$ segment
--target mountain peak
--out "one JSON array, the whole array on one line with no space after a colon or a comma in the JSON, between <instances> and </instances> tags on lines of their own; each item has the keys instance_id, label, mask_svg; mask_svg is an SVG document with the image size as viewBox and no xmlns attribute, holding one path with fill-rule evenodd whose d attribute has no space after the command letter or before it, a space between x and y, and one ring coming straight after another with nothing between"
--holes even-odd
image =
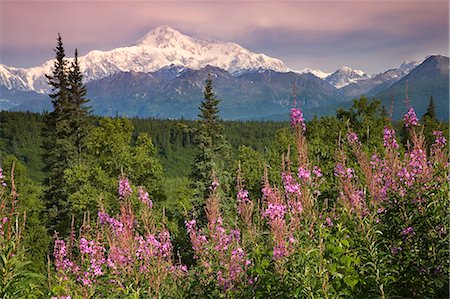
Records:
<instances>
[{"instance_id":1,"label":"mountain peak","mask_svg":"<svg viewBox=\"0 0 450 299\"><path fill-rule=\"evenodd\" d=\"M409 73L411 71L420 64L419 62L415 61L404 61L399 68L400 71L406 74L407 73Z\"/></svg>"},{"instance_id":2,"label":"mountain peak","mask_svg":"<svg viewBox=\"0 0 450 299\"><path fill-rule=\"evenodd\" d=\"M352 83L355 83L359 81L366 80L370 78L364 71L359 70L355 70L349 67L345 66L343 66L338 70L326 77L325 80L338 89L339 89L348 85Z\"/></svg>"},{"instance_id":3,"label":"mountain peak","mask_svg":"<svg viewBox=\"0 0 450 299\"><path fill-rule=\"evenodd\" d=\"M144 37L137 41L136 46L152 46L160 48L164 48L169 47L174 45L172 41L182 41L191 40L188 36L184 35L178 31L167 25L163 25L155 28L148 32Z\"/></svg>"}]
</instances>

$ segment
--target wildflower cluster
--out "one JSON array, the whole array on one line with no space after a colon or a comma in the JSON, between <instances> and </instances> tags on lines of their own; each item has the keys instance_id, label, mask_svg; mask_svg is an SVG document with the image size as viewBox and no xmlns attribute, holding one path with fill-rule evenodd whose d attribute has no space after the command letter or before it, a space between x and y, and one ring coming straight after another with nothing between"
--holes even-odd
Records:
<instances>
[{"instance_id":1,"label":"wildflower cluster","mask_svg":"<svg viewBox=\"0 0 450 299\"><path fill-rule=\"evenodd\" d=\"M119 180L119 185L118 189L119 197L122 199L128 198L132 193L132 189L128 180L128 178L121 176Z\"/></svg>"},{"instance_id":2,"label":"wildflower cluster","mask_svg":"<svg viewBox=\"0 0 450 299\"><path fill-rule=\"evenodd\" d=\"M403 121L404 119L404 125L406 128L411 127L418 126L418 119L414 110L411 106L408 110L408 111L404 116Z\"/></svg>"},{"instance_id":3,"label":"wildflower cluster","mask_svg":"<svg viewBox=\"0 0 450 299\"><path fill-rule=\"evenodd\" d=\"M399 147L399 146L395 138L395 131L392 129L386 126L384 127L383 136L383 144L385 148L390 149L398 149Z\"/></svg>"},{"instance_id":4,"label":"wildflower cluster","mask_svg":"<svg viewBox=\"0 0 450 299\"><path fill-rule=\"evenodd\" d=\"M149 196L149 193L145 191L146 190L142 187L141 186L138 190L138 194L139 200L143 203L150 209L152 208L153 204L153 203Z\"/></svg>"},{"instance_id":5,"label":"wildflower cluster","mask_svg":"<svg viewBox=\"0 0 450 299\"><path fill-rule=\"evenodd\" d=\"M248 283L247 274L248 267L252 264L249 260L241 242L241 233L239 229L225 229L218 201L219 200L217 190L213 188L210 196L207 201L206 210L208 222L208 229L203 230L197 229L197 224L195 219L185 222L186 228L189 235L196 258L200 263L200 271L205 274L207 280L215 279L218 285L225 291L232 291L240 286ZM240 190L238 194L238 201L245 205L250 203L247 190ZM215 275L211 277L211 272Z\"/></svg>"},{"instance_id":6,"label":"wildflower cluster","mask_svg":"<svg viewBox=\"0 0 450 299\"><path fill-rule=\"evenodd\" d=\"M144 288L142 292L152 297L158 294L163 283L168 277L172 280L185 275L188 271L185 265L175 265L172 260L172 249L171 236L167 230L163 229L159 232L147 230L144 234L139 233L134 213L127 201L122 201L121 206L121 213L116 217L112 217L103 211L99 211L98 216L99 231L92 235L88 232L79 237L78 248L79 256L71 260L68 256L68 252L65 242L59 239L55 240L54 251L55 266L61 280L72 280L77 282L90 293L94 294L105 287L125 287L126 283L135 284L136 278L140 278L141 284L134 287ZM119 185L119 198L127 200L132 193L128 180L122 176ZM146 205L151 207L151 203L146 192L141 191L139 197Z\"/></svg>"},{"instance_id":7,"label":"wildflower cluster","mask_svg":"<svg viewBox=\"0 0 450 299\"><path fill-rule=\"evenodd\" d=\"M3 170L0 165L0 184L2 187L6 187L6 182L4 180Z\"/></svg>"},{"instance_id":8,"label":"wildflower cluster","mask_svg":"<svg viewBox=\"0 0 450 299\"><path fill-rule=\"evenodd\" d=\"M290 116L291 118L291 125L294 130L297 126L298 125L301 127L302 131L306 131L306 127L305 120L303 116L302 110L299 108L293 108L292 107Z\"/></svg>"}]
</instances>

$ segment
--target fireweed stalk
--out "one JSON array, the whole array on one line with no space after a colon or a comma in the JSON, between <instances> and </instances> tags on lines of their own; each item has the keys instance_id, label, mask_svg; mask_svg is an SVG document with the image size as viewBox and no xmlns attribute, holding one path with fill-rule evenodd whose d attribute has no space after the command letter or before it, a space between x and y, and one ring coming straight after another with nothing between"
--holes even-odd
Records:
<instances>
[{"instance_id":1,"label":"fireweed stalk","mask_svg":"<svg viewBox=\"0 0 450 299\"><path fill-rule=\"evenodd\" d=\"M321 169L316 166L311 167L308 158L308 154L305 133L306 127L301 109L293 108L291 111L291 124L293 128L297 146L297 152L299 159L299 165L296 173L291 173L291 163L289 160L289 152L283 160L282 171L281 176L284 188L280 189L270 185L267 175L267 170L264 179L265 183L262 189L264 209L262 215L268 223L270 228L273 241L273 258L276 263L277 270L282 272L285 259L298 249L298 241L295 236L301 228L302 222L305 217L311 221L312 227L316 217L314 210L315 201L314 196L320 195L319 188L323 180L323 175Z\"/></svg>"},{"instance_id":2,"label":"fireweed stalk","mask_svg":"<svg viewBox=\"0 0 450 299\"><path fill-rule=\"evenodd\" d=\"M64 240L56 239L53 254L59 281L64 285L71 286L60 295L102 296L102 290L132 287L137 291L150 297L158 297L162 288L167 288L170 281L174 281L186 275L188 269L183 265L178 265L173 262L172 246L170 234L164 227L158 231L154 225L148 225L148 219L140 219L144 224L145 231L141 233L138 227L138 223L131 205L132 188L127 178L121 177L119 181L120 214L116 217L109 216L103 209L98 212L98 222L96 231L81 229L82 233L78 242L78 249L79 255L72 260L68 257L66 245ZM138 199L142 202L145 218L152 218L152 204L145 190L141 186ZM73 282L71 284L63 283L69 281Z\"/></svg>"},{"instance_id":3,"label":"fireweed stalk","mask_svg":"<svg viewBox=\"0 0 450 299\"><path fill-rule=\"evenodd\" d=\"M337 184L339 192L339 200L341 203L348 211L353 212L360 216L365 213L365 197L364 192L360 189L356 175L355 170L352 168L346 166L347 156L341 144L340 148L338 152L338 162L335 167L334 174L337 179ZM350 135L349 141L356 144L359 148L359 142L355 133Z\"/></svg>"},{"instance_id":4,"label":"fireweed stalk","mask_svg":"<svg viewBox=\"0 0 450 299\"><path fill-rule=\"evenodd\" d=\"M252 200L250 200L248 190L246 190L244 186L244 181L242 177L241 178L241 174L240 161L238 165L237 178L237 191L238 189L237 198L237 212L244 225L243 238L246 233L250 241L254 239L255 233L255 229L253 225L253 216L254 204Z\"/></svg>"},{"instance_id":5,"label":"fireweed stalk","mask_svg":"<svg viewBox=\"0 0 450 299\"><path fill-rule=\"evenodd\" d=\"M226 292L232 292L251 283L251 279L248 278L247 273L248 269L251 265L251 261L247 257L247 255L243 248L241 237L241 233L239 229L226 229L221 216L220 207L220 200L217 185L213 183L209 197L207 200L205 209L208 222L207 229L199 230L195 219L185 222L188 233L195 253L195 257L199 262L199 274L203 275L202 279L202 283L207 284L212 281L216 281L217 285ZM247 198L243 191L240 196Z\"/></svg>"}]
</instances>

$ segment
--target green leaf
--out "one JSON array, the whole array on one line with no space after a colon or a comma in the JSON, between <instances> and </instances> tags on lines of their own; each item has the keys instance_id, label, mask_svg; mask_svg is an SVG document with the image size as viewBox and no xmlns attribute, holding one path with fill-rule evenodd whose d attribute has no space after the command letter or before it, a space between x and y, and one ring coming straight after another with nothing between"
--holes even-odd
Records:
<instances>
[{"instance_id":1,"label":"green leaf","mask_svg":"<svg viewBox=\"0 0 450 299\"><path fill-rule=\"evenodd\" d=\"M343 277L345 278L343 279L345 283L353 289L355 287L359 280L357 279L352 278L348 276L345 276L347 277Z\"/></svg>"}]
</instances>

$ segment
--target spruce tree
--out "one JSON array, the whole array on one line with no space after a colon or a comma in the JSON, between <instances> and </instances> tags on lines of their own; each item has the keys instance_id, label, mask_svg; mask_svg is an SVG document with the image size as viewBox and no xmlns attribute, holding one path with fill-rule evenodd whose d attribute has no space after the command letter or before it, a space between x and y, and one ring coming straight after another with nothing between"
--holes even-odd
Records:
<instances>
[{"instance_id":1,"label":"spruce tree","mask_svg":"<svg viewBox=\"0 0 450 299\"><path fill-rule=\"evenodd\" d=\"M222 190L226 190L228 186L228 174L225 168L229 153L229 147L224 134L224 126L221 122L219 116L219 99L217 99L213 91L211 76L209 74L204 90L204 99L199 108L200 112L198 116L200 125L196 133L196 143L198 147L198 151L195 158L191 177L195 191L195 198L194 207L201 215L202 211L201 207L208 195L213 179L217 179Z\"/></svg>"},{"instance_id":2,"label":"spruce tree","mask_svg":"<svg viewBox=\"0 0 450 299\"><path fill-rule=\"evenodd\" d=\"M430 97L429 105L426 112L422 117L422 119L426 119L424 118L429 117L431 119L436 119L436 115L434 103L433 96Z\"/></svg>"},{"instance_id":3,"label":"spruce tree","mask_svg":"<svg viewBox=\"0 0 450 299\"><path fill-rule=\"evenodd\" d=\"M77 159L80 163L82 153L85 151L86 144L85 140L89 130L90 125L89 120L90 107L86 105L89 101L86 97L87 91L83 81L83 76L80 69L78 57L78 50L75 48L75 54L68 76L70 87L70 105L72 106L73 112L70 119L71 127L73 131L72 133L74 140L77 153Z\"/></svg>"},{"instance_id":4,"label":"spruce tree","mask_svg":"<svg viewBox=\"0 0 450 299\"><path fill-rule=\"evenodd\" d=\"M431 95L427 111L422 115L421 120L421 122L423 126L423 132L425 136L427 144L430 145L434 143L435 137L433 134L433 132L439 129L439 122L436 118L436 114L435 109L433 97Z\"/></svg>"},{"instance_id":5,"label":"spruce tree","mask_svg":"<svg viewBox=\"0 0 450 299\"><path fill-rule=\"evenodd\" d=\"M84 105L87 101L85 98L86 90L82 82L82 77L76 57L70 68L69 63L66 58L61 36L58 33L57 44L55 50L56 56L51 75L45 75L52 90L50 94L54 110L45 115L45 127L43 128L44 170L46 177L44 182L46 186L45 200L50 232L57 230L63 234L67 232L69 220L67 195L67 188L65 180L65 170L78 161L83 147L88 110Z\"/></svg>"}]
</instances>

